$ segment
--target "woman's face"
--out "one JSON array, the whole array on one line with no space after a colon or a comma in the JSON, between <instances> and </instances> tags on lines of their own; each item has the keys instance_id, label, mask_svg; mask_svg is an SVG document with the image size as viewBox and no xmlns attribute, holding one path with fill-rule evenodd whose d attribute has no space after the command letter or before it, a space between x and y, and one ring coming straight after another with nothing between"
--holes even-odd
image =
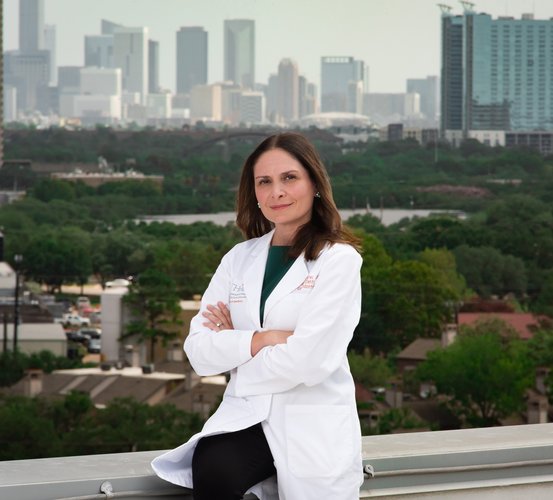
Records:
<instances>
[{"instance_id":1,"label":"woman's face","mask_svg":"<svg viewBox=\"0 0 553 500\"><path fill-rule=\"evenodd\" d=\"M299 227L310 220L316 189L307 171L298 160L282 149L277 149L268 150L260 156L253 169L254 173L255 193L261 210L264 216L275 225L275 238L282 236L292 238ZM277 244L291 244L291 241Z\"/></svg>"}]
</instances>

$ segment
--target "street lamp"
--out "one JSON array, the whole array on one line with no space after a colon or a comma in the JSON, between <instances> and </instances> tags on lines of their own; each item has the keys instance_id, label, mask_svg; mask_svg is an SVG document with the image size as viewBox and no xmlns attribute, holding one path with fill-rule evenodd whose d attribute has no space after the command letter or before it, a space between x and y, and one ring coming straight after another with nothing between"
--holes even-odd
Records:
<instances>
[{"instance_id":1,"label":"street lamp","mask_svg":"<svg viewBox=\"0 0 553 500\"><path fill-rule=\"evenodd\" d=\"M19 276L20 278L19 267L23 260L23 256L19 254L14 255L15 269L15 276L16 280L15 285L14 315L13 341L13 352L16 353L17 349L18 332L19 314Z\"/></svg>"}]
</instances>

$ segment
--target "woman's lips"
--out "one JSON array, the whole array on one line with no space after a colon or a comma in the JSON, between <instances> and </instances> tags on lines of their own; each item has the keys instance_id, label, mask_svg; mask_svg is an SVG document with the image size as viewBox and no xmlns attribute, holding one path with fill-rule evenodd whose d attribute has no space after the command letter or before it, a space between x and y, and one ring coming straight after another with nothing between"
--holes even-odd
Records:
<instances>
[{"instance_id":1,"label":"woman's lips","mask_svg":"<svg viewBox=\"0 0 553 500\"><path fill-rule=\"evenodd\" d=\"M284 209L290 206L292 204L284 204L280 205L277 205L269 207L273 210L279 210Z\"/></svg>"}]
</instances>

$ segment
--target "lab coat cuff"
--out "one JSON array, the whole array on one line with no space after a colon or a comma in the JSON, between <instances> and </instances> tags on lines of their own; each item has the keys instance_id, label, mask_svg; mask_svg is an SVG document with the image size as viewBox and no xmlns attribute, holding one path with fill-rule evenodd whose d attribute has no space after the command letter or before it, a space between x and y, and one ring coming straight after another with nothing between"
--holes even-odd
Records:
<instances>
[{"instance_id":1,"label":"lab coat cuff","mask_svg":"<svg viewBox=\"0 0 553 500\"><path fill-rule=\"evenodd\" d=\"M239 335L238 349L240 364L244 363L252 358L251 351L251 346L252 338L256 330L234 330L233 335Z\"/></svg>"}]
</instances>

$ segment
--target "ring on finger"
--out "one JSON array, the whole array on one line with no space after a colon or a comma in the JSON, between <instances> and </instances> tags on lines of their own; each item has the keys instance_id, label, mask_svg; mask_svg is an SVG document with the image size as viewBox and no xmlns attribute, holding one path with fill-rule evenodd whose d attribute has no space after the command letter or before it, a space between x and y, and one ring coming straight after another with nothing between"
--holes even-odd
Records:
<instances>
[{"instance_id":1,"label":"ring on finger","mask_svg":"<svg viewBox=\"0 0 553 500\"><path fill-rule=\"evenodd\" d=\"M220 322L219 322L215 324L217 325L215 326L219 327L223 324Z\"/></svg>"}]
</instances>

